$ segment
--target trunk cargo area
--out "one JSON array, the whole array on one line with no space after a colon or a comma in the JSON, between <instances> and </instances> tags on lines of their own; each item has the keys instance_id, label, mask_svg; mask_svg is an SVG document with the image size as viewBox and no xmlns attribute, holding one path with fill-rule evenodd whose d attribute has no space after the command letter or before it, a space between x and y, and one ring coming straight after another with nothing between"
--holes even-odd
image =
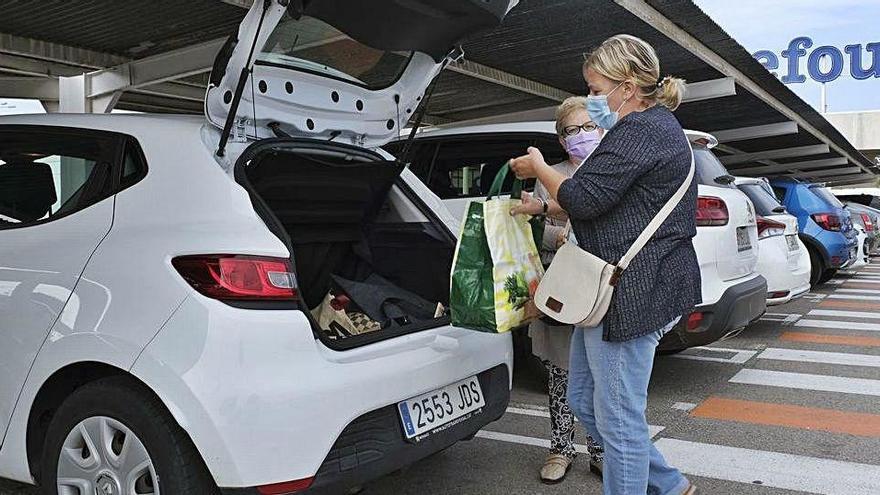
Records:
<instances>
[{"instance_id":1,"label":"trunk cargo area","mask_svg":"<svg viewBox=\"0 0 880 495\"><path fill-rule=\"evenodd\" d=\"M326 146L320 149L271 148L258 153L245 163L243 172L255 203L270 211L289 240L301 298L321 339L334 348L355 346L442 325L448 323L449 276L455 245L454 239L422 202L415 197L400 177L403 167L363 152L334 151Z\"/></svg>"}]
</instances>

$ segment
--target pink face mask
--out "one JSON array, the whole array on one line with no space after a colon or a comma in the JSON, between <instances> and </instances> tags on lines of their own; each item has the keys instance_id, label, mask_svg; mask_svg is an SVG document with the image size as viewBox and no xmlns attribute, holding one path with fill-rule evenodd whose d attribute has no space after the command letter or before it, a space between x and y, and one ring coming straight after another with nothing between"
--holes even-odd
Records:
<instances>
[{"instance_id":1,"label":"pink face mask","mask_svg":"<svg viewBox=\"0 0 880 495\"><path fill-rule=\"evenodd\" d=\"M585 131L581 131L572 136L568 136L564 138L565 148L571 159L575 163L579 164L589 157L599 144L601 137L597 129L589 132Z\"/></svg>"}]
</instances>

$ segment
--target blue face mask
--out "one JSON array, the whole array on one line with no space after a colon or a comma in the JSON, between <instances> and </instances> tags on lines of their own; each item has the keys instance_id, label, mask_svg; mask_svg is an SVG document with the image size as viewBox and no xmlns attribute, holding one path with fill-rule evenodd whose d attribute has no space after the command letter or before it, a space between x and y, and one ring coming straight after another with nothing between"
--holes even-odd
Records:
<instances>
[{"instance_id":1,"label":"blue face mask","mask_svg":"<svg viewBox=\"0 0 880 495\"><path fill-rule=\"evenodd\" d=\"M592 121L605 130L609 130L617 123L619 116L619 111L626 102L626 100L622 103L618 111L612 112L606 99L623 84L622 82L606 95L587 95L586 109Z\"/></svg>"}]
</instances>

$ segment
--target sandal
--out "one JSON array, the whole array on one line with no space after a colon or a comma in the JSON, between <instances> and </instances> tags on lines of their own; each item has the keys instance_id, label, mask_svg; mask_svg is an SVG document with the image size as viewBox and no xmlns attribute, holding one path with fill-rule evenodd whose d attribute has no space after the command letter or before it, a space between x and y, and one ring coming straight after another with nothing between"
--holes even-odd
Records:
<instances>
[{"instance_id":1,"label":"sandal","mask_svg":"<svg viewBox=\"0 0 880 495\"><path fill-rule=\"evenodd\" d=\"M540 472L540 479L543 484L556 484L564 480L574 461L563 455L557 454L550 454L546 460Z\"/></svg>"}]
</instances>

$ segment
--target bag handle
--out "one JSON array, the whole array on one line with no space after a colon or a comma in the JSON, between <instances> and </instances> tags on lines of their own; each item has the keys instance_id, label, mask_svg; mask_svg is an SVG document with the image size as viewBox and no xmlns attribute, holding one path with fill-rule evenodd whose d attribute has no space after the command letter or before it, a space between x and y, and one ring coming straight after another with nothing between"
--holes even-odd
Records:
<instances>
[{"instance_id":1,"label":"bag handle","mask_svg":"<svg viewBox=\"0 0 880 495\"><path fill-rule=\"evenodd\" d=\"M679 188L654 217L633 244L616 265L616 271L618 275L627 268L632 259L641 251L678 204L682 199L688 190L692 181L695 170L695 162L693 152L686 137L691 155L691 162L689 171L687 176Z\"/></svg>"},{"instance_id":2,"label":"bag handle","mask_svg":"<svg viewBox=\"0 0 880 495\"><path fill-rule=\"evenodd\" d=\"M487 199L491 199L495 196L499 196L510 169L510 161L506 161L496 174L487 196ZM517 177L513 183L511 193L511 199L521 199L523 185L523 181Z\"/></svg>"}]
</instances>

